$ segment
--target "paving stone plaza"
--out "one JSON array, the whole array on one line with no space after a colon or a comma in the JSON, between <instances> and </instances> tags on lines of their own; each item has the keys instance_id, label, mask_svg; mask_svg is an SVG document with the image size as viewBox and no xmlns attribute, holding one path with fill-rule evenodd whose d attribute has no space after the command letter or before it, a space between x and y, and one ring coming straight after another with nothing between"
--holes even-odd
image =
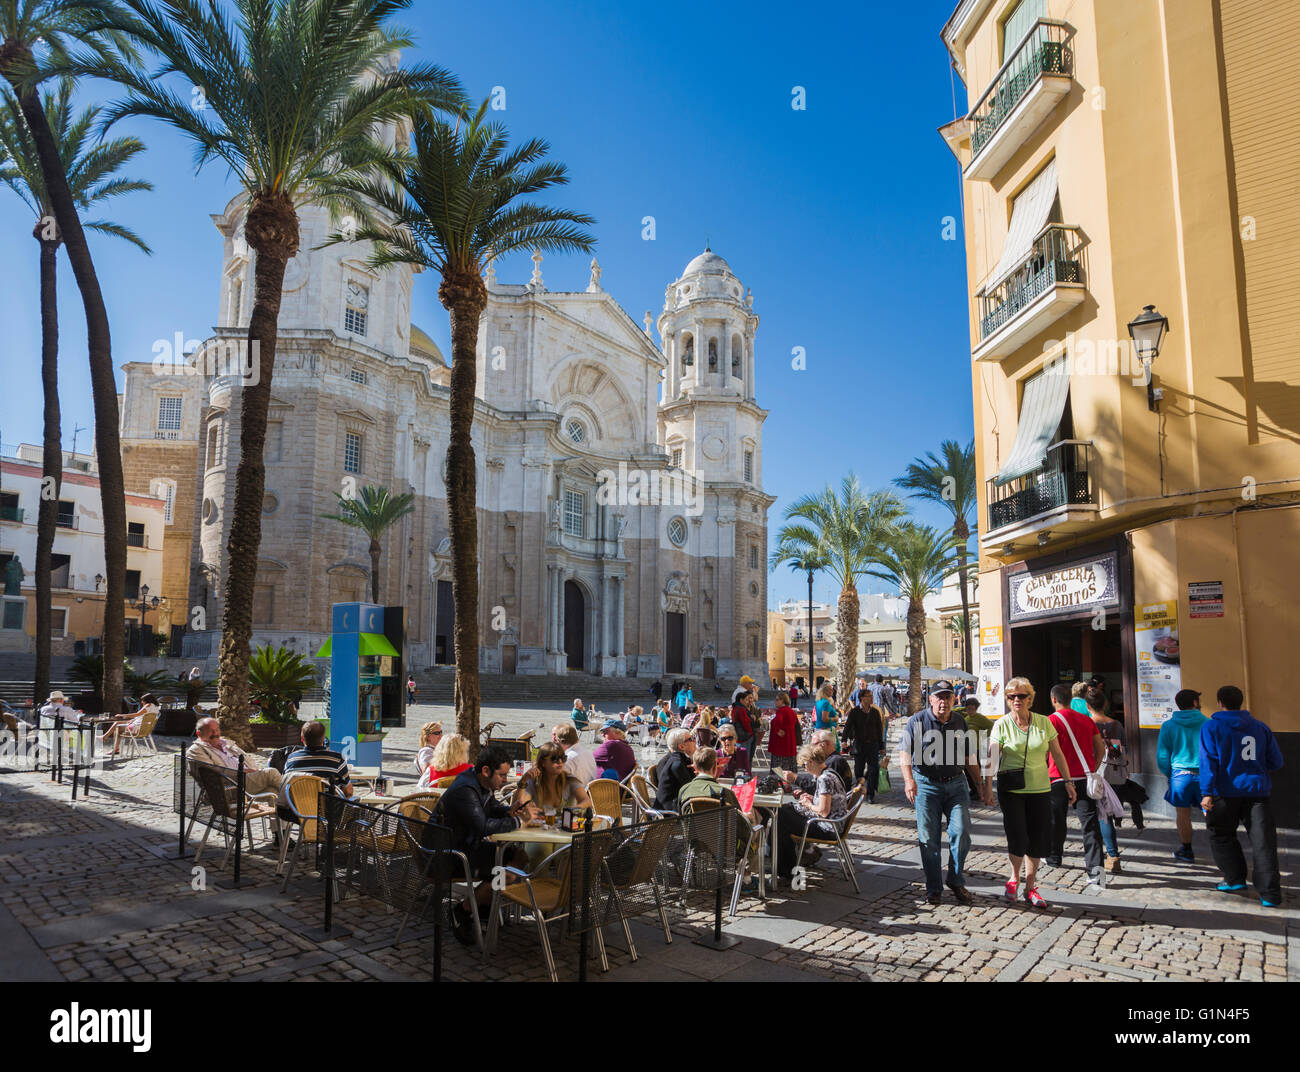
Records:
<instances>
[{"instance_id":1,"label":"paving stone plaza","mask_svg":"<svg viewBox=\"0 0 1300 1072\"><path fill-rule=\"evenodd\" d=\"M723 932L742 941L719 952L693 943L713 922L703 909L673 910L671 946L650 914L632 925L640 959L632 963L617 924L606 929L611 972L603 977L593 955L590 978L629 981L1169 980L1278 982L1300 980L1300 912L1293 906L1264 914L1256 898L1219 895L1202 828L1196 829L1197 864L1180 865L1169 856L1176 840L1171 822L1150 817L1142 834L1126 822L1119 832L1123 869L1100 890L1086 884L1075 820L1062 869L1046 869L1040 882L1050 909L1003 903L1002 827L997 809L977 806L968 875L975 905L925 904L912 809L897 785L873 807L864 807L849 839L862 892L857 896L829 855L808 870L807 889L745 896ZM322 934L323 884L313 869L304 866L281 895L271 848L245 853L239 889L210 846L197 878L190 859L177 859L177 821L172 809L172 767L180 739L159 737L159 754L118 760L93 775L90 796L71 803L69 785L52 784L48 774L5 769L0 775L0 978L7 980L335 980L424 981L431 978L431 925L409 927L396 945L398 918L377 901L351 894L335 907L332 934ZM543 981L547 972L533 926L503 927L498 951L488 959L447 940L443 979L455 981ZM385 773L412 783L416 726L430 717L452 722L448 709L419 705L385 743ZM526 708L486 708L482 718L501 720L511 732L538 729L540 737L564 715L539 705ZM1296 871L1300 837L1288 830L1279 832L1285 906L1298 905ZM553 937L561 980L577 978L578 944Z\"/></svg>"}]
</instances>

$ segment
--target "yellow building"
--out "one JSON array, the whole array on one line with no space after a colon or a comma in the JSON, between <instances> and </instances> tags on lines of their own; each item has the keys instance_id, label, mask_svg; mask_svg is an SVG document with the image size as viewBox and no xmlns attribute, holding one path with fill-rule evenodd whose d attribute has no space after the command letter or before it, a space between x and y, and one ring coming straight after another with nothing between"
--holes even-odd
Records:
<instances>
[{"instance_id":1,"label":"yellow building","mask_svg":"<svg viewBox=\"0 0 1300 1072\"><path fill-rule=\"evenodd\" d=\"M1300 172L1300 98L1293 79L1277 77L1300 48L1300 23L1292 6L1267 0L963 0L941 33L968 92L968 111L940 130L962 165L977 465L986 493L979 524L981 667L987 689L1018 673L1033 679L1042 711L1050 684L1101 673L1126 720L1137 770L1152 773L1155 732L1180 686L1200 690L1208 713L1222 684L1239 684L1253 713L1276 729L1290 765L1295 764L1300 717L1287 667L1300 618L1285 582L1294 574L1300 540L1300 307L1288 268L1300 243L1296 177Z\"/></svg>"}]
</instances>

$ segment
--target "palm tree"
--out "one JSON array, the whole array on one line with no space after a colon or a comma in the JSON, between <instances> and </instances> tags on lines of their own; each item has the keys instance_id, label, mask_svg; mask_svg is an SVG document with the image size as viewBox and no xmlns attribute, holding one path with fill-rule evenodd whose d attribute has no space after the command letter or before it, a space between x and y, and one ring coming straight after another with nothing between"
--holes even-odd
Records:
<instances>
[{"instance_id":1,"label":"palm tree","mask_svg":"<svg viewBox=\"0 0 1300 1072\"><path fill-rule=\"evenodd\" d=\"M963 635L963 669L970 674L972 666L972 652L968 587L967 547L977 506L977 479L973 438L964 449L954 441L946 440L940 446L941 459L932 452L909 464L906 474L894 480L895 485L911 490L911 496L940 504L951 512L954 520L952 534L958 542L957 563L962 605Z\"/></svg>"},{"instance_id":2,"label":"palm tree","mask_svg":"<svg viewBox=\"0 0 1300 1072\"><path fill-rule=\"evenodd\" d=\"M7 90L0 93L0 181L16 193L36 216L32 234L40 247L40 290L42 333L42 380L44 396L43 485L48 481L53 493L43 492L39 503L35 568L36 606L36 636L34 702L40 703L49 691L51 644L51 562L62 473L61 422L58 389L57 253L60 242L52 205L45 186L36 149L16 98ZM42 107L55 140L70 190L80 212L122 193L153 189L151 182L112 177L145 146L135 138L126 138L87 147L87 141L99 109L91 107L74 118L70 105L73 81L62 78L55 92L43 95ZM124 238L150 254L150 248L128 228L106 221L85 222L84 228Z\"/></svg>"},{"instance_id":3,"label":"palm tree","mask_svg":"<svg viewBox=\"0 0 1300 1072\"><path fill-rule=\"evenodd\" d=\"M814 575L827 567L827 561L820 548L789 537L783 530L770 559L770 569L774 570L783 563L788 563L792 572L806 573L808 585L808 605L809 682L813 681L814 661L812 618Z\"/></svg>"},{"instance_id":4,"label":"palm tree","mask_svg":"<svg viewBox=\"0 0 1300 1072\"><path fill-rule=\"evenodd\" d=\"M957 561L954 551L958 546L955 536L942 534L933 527L904 522L894 527L876 554L876 565L866 570L866 574L886 581L897 587L900 596L908 601L906 630L909 642L909 715L920 708L921 668L926 622L923 602L926 595L939 589Z\"/></svg>"},{"instance_id":5,"label":"palm tree","mask_svg":"<svg viewBox=\"0 0 1300 1072\"><path fill-rule=\"evenodd\" d=\"M430 112L415 118L414 155L408 167L393 170L385 180L363 182L354 187L359 198L375 203L392 222L364 228L354 237L375 242L372 267L414 263L440 275L439 298L450 317L452 356L450 395L450 439L447 454L446 485L453 564L454 639L456 672L454 692L458 733L476 743L479 731L479 625L475 454L471 441L476 375L476 348L479 323L488 299L482 274L490 260L521 249L561 252L591 252L595 240L582 228L595 222L590 216L517 199L568 181L564 164L545 160L550 145L536 138L510 150L504 125L486 122L487 101L474 114L452 123Z\"/></svg>"},{"instance_id":6,"label":"palm tree","mask_svg":"<svg viewBox=\"0 0 1300 1072\"><path fill-rule=\"evenodd\" d=\"M371 562L371 598L373 603L379 603L379 565L381 549L380 538L388 528L401 518L413 512L413 492L393 496L387 488L368 485L360 489L359 496L350 499L336 492L340 514L322 516L362 530L369 538L369 551Z\"/></svg>"},{"instance_id":7,"label":"palm tree","mask_svg":"<svg viewBox=\"0 0 1300 1072\"><path fill-rule=\"evenodd\" d=\"M58 237L62 240L81 296L85 315L104 535L106 609L103 634L105 665L102 698L105 709L113 713L121 711L125 630L126 513L117 392L107 311L75 199L39 94L39 85L67 63L69 47L76 43L84 54L99 59L129 59L133 53L128 39L114 27L122 12L115 0L0 0L0 74L14 93L28 129Z\"/></svg>"},{"instance_id":8,"label":"palm tree","mask_svg":"<svg viewBox=\"0 0 1300 1072\"><path fill-rule=\"evenodd\" d=\"M346 191L374 168L405 157L397 144L412 112L423 107L460 109L464 96L455 78L437 66L397 68L392 56L412 41L386 25L392 13L409 6L410 0L233 0L231 8L189 0L122 0L135 19L120 23L143 48L163 59L154 75L120 61L87 65L85 71L117 82L128 90L127 98L108 109L110 123L126 116L152 116L177 128L195 141L198 166L220 159L243 185L247 198L244 237L256 255L254 297L247 335L248 354L258 376L240 389L240 449L225 567L217 713L225 735L250 748L248 676L254 582L260 540L265 474L263 452L278 337L278 317L286 264L300 247L299 207L323 204L336 219L346 212L365 222L371 210ZM162 79L179 74L185 95L177 96ZM195 108L191 87L203 88L203 108ZM397 125L383 145L375 134Z\"/></svg>"},{"instance_id":9,"label":"palm tree","mask_svg":"<svg viewBox=\"0 0 1300 1072\"><path fill-rule=\"evenodd\" d=\"M905 512L902 502L890 491L864 492L853 473L843 477L838 495L829 484L822 492L799 498L786 509L784 517L798 522L782 526L777 535L779 561L790 561L804 551L814 551L841 588L837 603L836 632L836 696L847 698L855 670L859 630L859 603L856 580L874 560L875 551L894 524Z\"/></svg>"}]
</instances>

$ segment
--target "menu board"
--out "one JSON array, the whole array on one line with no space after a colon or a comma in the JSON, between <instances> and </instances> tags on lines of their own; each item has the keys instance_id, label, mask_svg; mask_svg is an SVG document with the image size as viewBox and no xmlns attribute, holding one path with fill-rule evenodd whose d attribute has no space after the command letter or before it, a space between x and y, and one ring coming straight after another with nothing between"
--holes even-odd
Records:
<instances>
[{"instance_id":1,"label":"menu board","mask_svg":"<svg viewBox=\"0 0 1300 1072\"><path fill-rule=\"evenodd\" d=\"M1137 665L1138 708L1139 726L1143 728L1158 728L1175 710L1174 698L1181 687L1180 654L1178 636L1177 600L1140 605L1135 608L1135 633Z\"/></svg>"},{"instance_id":2,"label":"menu board","mask_svg":"<svg viewBox=\"0 0 1300 1072\"><path fill-rule=\"evenodd\" d=\"M996 718L1006 710L1002 692L1004 680L1004 652L1001 626L980 628L979 664L978 668L979 678L975 692L980 702L980 712L987 717Z\"/></svg>"}]
</instances>

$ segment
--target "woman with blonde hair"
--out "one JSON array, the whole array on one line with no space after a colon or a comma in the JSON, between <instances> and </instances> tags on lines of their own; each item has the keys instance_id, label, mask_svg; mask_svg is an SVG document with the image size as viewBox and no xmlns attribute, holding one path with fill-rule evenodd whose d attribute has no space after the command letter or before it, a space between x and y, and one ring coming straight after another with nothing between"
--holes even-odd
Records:
<instances>
[{"instance_id":1,"label":"woman with blonde hair","mask_svg":"<svg viewBox=\"0 0 1300 1072\"><path fill-rule=\"evenodd\" d=\"M443 729L440 721L432 721L427 723L421 728L419 740L420 744L416 759L417 771L422 775L431 762L435 749L441 741L443 736Z\"/></svg>"},{"instance_id":2,"label":"woman with blonde hair","mask_svg":"<svg viewBox=\"0 0 1300 1072\"><path fill-rule=\"evenodd\" d=\"M419 784L421 788L436 787L438 780L458 775L471 767L468 760L469 742L467 738L458 734L451 734L443 737L432 753L429 763L421 777Z\"/></svg>"},{"instance_id":3,"label":"woman with blonde hair","mask_svg":"<svg viewBox=\"0 0 1300 1072\"><path fill-rule=\"evenodd\" d=\"M1011 874L1003 891L1006 901L1015 903L1024 863L1024 901L1037 908L1048 907L1037 887L1037 874L1041 859L1051 851L1052 825L1048 755L1054 759L1059 769L1067 769L1054 726L1048 718L1030 710L1036 690L1026 678L1017 677L1009 681L1004 690L1009 713L997 720L991 733L989 759L984 778L986 791L991 791L991 771L997 770L998 801L1002 814ZM1070 803L1074 803L1075 791L1072 781L1064 782Z\"/></svg>"},{"instance_id":4,"label":"woman with blonde hair","mask_svg":"<svg viewBox=\"0 0 1300 1072\"><path fill-rule=\"evenodd\" d=\"M716 744L718 721L714 707L703 706L699 710L699 717L694 727L698 745L702 747L712 747Z\"/></svg>"}]
</instances>

